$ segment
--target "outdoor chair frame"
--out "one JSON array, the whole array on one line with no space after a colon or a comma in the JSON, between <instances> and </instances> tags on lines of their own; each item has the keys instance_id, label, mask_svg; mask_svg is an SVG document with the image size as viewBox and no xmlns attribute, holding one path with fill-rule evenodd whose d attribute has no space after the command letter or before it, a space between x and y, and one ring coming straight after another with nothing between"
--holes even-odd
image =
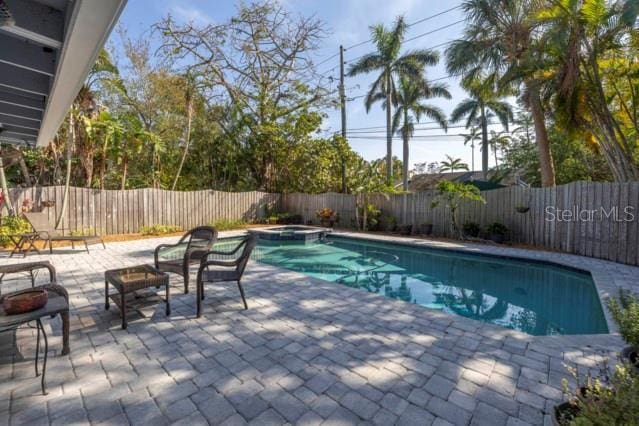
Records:
<instances>
[{"instance_id":1,"label":"outdoor chair frame","mask_svg":"<svg viewBox=\"0 0 639 426\"><path fill-rule=\"evenodd\" d=\"M38 233L38 239L45 241L45 250L48 243L50 255L53 253L52 246L52 242L59 241L70 241L74 250L75 248L75 243L83 243L88 254L89 251L88 245L92 244L102 244L103 248L106 249L104 242L101 236L97 235L90 236L70 235L64 235L64 229L56 229L54 224L50 222L49 217L47 212L24 212L23 215L25 219L29 222L35 233Z\"/></svg>"}]
</instances>

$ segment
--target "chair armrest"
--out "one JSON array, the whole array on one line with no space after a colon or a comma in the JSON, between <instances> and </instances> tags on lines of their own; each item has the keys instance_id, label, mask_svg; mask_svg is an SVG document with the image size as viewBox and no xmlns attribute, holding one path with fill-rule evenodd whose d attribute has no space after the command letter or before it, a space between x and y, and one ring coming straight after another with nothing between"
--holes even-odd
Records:
<instances>
[{"instance_id":1,"label":"chair armrest","mask_svg":"<svg viewBox=\"0 0 639 426\"><path fill-rule=\"evenodd\" d=\"M216 266L233 267L237 266L238 262L237 260L228 261L220 260L206 260L206 258L204 258L200 265L199 270L201 271L205 269L209 266Z\"/></svg>"},{"instance_id":2,"label":"chair armrest","mask_svg":"<svg viewBox=\"0 0 639 426\"><path fill-rule=\"evenodd\" d=\"M159 260L159 256L160 250L168 248L175 247L179 245L179 243L177 244L161 244L157 246L154 250L154 260L156 267L157 267Z\"/></svg>"},{"instance_id":3,"label":"chair armrest","mask_svg":"<svg viewBox=\"0 0 639 426\"><path fill-rule=\"evenodd\" d=\"M0 274L4 275L9 274L25 272L31 272L35 270L42 269L46 269L49 271L50 281L52 283L56 283L57 279L56 272L54 266L47 261L42 262L33 262L17 264L1 265L0 268Z\"/></svg>"}]
</instances>

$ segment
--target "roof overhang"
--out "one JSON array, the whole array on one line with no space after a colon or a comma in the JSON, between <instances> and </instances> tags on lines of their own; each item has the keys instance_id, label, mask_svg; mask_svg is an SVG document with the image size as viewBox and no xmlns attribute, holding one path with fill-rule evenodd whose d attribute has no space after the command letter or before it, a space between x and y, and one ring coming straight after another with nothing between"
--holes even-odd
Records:
<instances>
[{"instance_id":1,"label":"roof overhang","mask_svg":"<svg viewBox=\"0 0 639 426\"><path fill-rule=\"evenodd\" d=\"M124 7L128 0L0 0L0 142L35 144L45 147L54 136L60 126Z\"/></svg>"}]
</instances>

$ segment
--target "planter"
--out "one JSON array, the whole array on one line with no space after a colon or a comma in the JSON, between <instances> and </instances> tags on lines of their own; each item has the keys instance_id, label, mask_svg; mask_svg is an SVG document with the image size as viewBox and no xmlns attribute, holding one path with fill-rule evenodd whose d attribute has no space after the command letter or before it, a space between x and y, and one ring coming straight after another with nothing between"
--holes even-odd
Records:
<instances>
[{"instance_id":1,"label":"planter","mask_svg":"<svg viewBox=\"0 0 639 426\"><path fill-rule=\"evenodd\" d=\"M554 407L553 412L553 418L552 416L553 425L558 426L568 425L573 418L579 414L579 408L573 401L569 401L560 404Z\"/></svg>"},{"instance_id":2,"label":"planter","mask_svg":"<svg viewBox=\"0 0 639 426\"><path fill-rule=\"evenodd\" d=\"M527 213L530 209L530 207L528 206L518 206L515 208L518 213Z\"/></svg>"},{"instance_id":3,"label":"planter","mask_svg":"<svg viewBox=\"0 0 639 426\"><path fill-rule=\"evenodd\" d=\"M397 226L397 232L401 235L411 235L413 226L409 224L403 224Z\"/></svg>"},{"instance_id":4,"label":"planter","mask_svg":"<svg viewBox=\"0 0 639 426\"><path fill-rule=\"evenodd\" d=\"M433 224L425 223L420 225L419 230L421 235L431 235L433 230Z\"/></svg>"},{"instance_id":5,"label":"planter","mask_svg":"<svg viewBox=\"0 0 639 426\"><path fill-rule=\"evenodd\" d=\"M28 289L5 296L2 301L2 305L5 312L9 315L19 314L34 311L46 305L48 298L48 292L43 289Z\"/></svg>"},{"instance_id":6,"label":"planter","mask_svg":"<svg viewBox=\"0 0 639 426\"><path fill-rule=\"evenodd\" d=\"M334 221L330 219L326 219L322 218L321 220L320 218L320 225L323 227L328 228L332 228L334 224Z\"/></svg>"},{"instance_id":7,"label":"planter","mask_svg":"<svg viewBox=\"0 0 639 426\"><path fill-rule=\"evenodd\" d=\"M629 364L634 367L635 371L639 372L639 352L633 346L628 346L623 349L620 354L621 360Z\"/></svg>"}]
</instances>

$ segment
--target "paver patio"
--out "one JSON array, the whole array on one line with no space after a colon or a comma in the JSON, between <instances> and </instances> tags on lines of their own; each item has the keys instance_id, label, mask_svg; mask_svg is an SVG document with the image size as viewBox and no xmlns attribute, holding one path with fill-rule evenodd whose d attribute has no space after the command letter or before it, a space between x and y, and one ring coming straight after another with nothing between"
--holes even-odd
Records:
<instances>
[{"instance_id":1,"label":"paver patio","mask_svg":"<svg viewBox=\"0 0 639 426\"><path fill-rule=\"evenodd\" d=\"M104 310L104 270L152 261L152 248L173 238L107 244L107 250L94 250L90 254L60 250L54 255L31 256L23 261L50 260L57 269L60 282L69 290L71 309L71 355L60 357L61 343L59 319L49 321L51 350L47 372L48 395L43 396L33 369L34 340L31 329L23 328L17 334L18 353L12 354L12 334L0 333L0 424L170 424L363 424L477 424L498 425L549 424L551 407L562 398L560 379L567 376L564 364L577 365L582 373L597 368L597 360L622 346L617 336L581 337L534 337L326 282L254 262L250 263L244 281L250 310L243 310L236 285L207 286L203 317L195 319L195 288L187 295L181 294L181 277L173 276L172 317L165 318L163 304L159 303L151 319L130 320L128 330L121 330L118 309ZM639 269L570 256L561 255L568 262L588 262L627 282ZM2 264L23 260L1 258Z\"/></svg>"}]
</instances>

